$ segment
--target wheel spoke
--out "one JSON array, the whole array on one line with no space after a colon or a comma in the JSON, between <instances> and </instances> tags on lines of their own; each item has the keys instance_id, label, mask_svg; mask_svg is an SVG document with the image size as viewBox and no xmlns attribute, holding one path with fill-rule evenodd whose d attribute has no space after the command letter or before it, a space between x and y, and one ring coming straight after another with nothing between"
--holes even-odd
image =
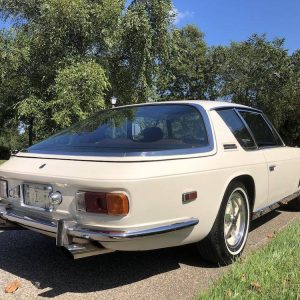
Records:
<instances>
[{"instance_id":1,"label":"wheel spoke","mask_svg":"<svg viewBox=\"0 0 300 300\"><path fill-rule=\"evenodd\" d=\"M235 225L232 223L229 228L229 229L226 234L225 236L227 239L231 237L232 235L233 230L234 232Z\"/></svg>"}]
</instances>

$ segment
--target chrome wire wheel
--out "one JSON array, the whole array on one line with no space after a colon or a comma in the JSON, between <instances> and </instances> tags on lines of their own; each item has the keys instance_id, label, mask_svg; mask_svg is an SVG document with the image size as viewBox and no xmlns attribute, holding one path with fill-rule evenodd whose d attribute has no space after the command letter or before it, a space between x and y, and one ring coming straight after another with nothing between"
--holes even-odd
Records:
<instances>
[{"instance_id":1,"label":"chrome wire wheel","mask_svg":"<svg viewBox=\"0 0 300 300\"><path fill-rule=\"evenodd\" d=\"M224 235L226 246L231 254L238 254L243 247L245 242L249 224L249 216L248 201L247 196L244 190L240 188L236 188L231 194L228 200L225 211L224 220Z\"/></svg>"}]
</instances>

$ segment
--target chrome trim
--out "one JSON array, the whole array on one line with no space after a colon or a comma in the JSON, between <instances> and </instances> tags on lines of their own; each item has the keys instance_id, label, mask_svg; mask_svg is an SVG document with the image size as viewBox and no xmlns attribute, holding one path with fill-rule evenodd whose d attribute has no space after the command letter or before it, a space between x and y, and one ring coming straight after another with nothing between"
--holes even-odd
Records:
<instances>
[{"instance_id":1,"label":"chrome trim","mask_svg":"<svg viewBox=\"0 0 300 300\"><path fill-rule=\"evenodd\" d=\"M115 252L115 250L112 250L101 247L101 245L97 246L94 245L90 243L86 244L73 244L64 246L63 250L64 249L71 255L74 260L79 259L97 255L101 255L103 254Z\"/></svg>"},{"instance_id":2,"label":"chrome trim","mask_svg":"<svg viewBox=\"0 0 300 300\"><path fill-rule=\"evenodd\" d=\"M56 232L57 223L55 220L53 221L36 218L29 217L25 215L19 214L9 209L4 209L6 208L0 207L0 217L11 222L26 226L35 228L40 230L44 230L50 232Z\"/></svg>"},{"instance_id":3,"label":"chrome trim","mask_svg":"<svg viewBox=\"0 0 300 300\"><path fill-rule=\"evenodd\" d=\"M76 221L72 219L68 220L59 220L57 223L56 246L63 246L72 244L72 238L68 233L68 229L76 225Z\"/></svg>"},{"instance_id":4,"label":"chrome trim","mask_svg":"<svg viewBox=\"0 0 300 300\"><path fill-rule=\"evenodd\" d=\"M227 109L242 109L244 110L257 112L262 113L262 110L261 110L254 108L241 105L237 105L233 103L232 105L227 105L215 107L208 109L211 111L215 111Z\"/></svg>"},{"instance_id":5,"label":"chrome trim","mask_svg":"<svg viewBox=\"0 0 300 300\"><path fill-rule=\"evenodd\" d=\"M110 241L120 241L140 238L167 233L195 226L199 223L199 220L195 218L190 218L166 225L144 229L139 229L127 231L123 231L111 230L107 228L84 227L72 219L52 220L46 220L38 218L30 217L6 208L0 205L0 217L5 220L16 223L22 226L30 227L34 229L55 233L57 236L57 245L60 246L71 244L71 239L72 237L101 242Z\"/></svg>"},{"instance_id":6,"label":"chrome trim","mask_svg":"<svg viewBox=\"0 0 300 300\"><path fill-rule=\"evenodd\" d=\"M245 120L240 113L238 109L235 108L234 110L246 128L252 139L254 143L255 147L253 148L249 147L249 148L244 147L241 145L245 150L249 151L258 150L259 148L255 138L253 134L253 133Z\"/></svg>"},{"instance_id":7,"label":"chrome trim","mask_svg":"<svg viewBox=\"0 0 300 300\"><path fill-rule=\"evenodd\" d=\"M256 211L253 212L252 216L252 220L254 220L261 216L266 214L270 212L275 209L276 209L282 205L284 205L300 196L300 190L284 198L279 201L274 202L267 206L256 210Z\"/></svg>"},{"instance_id":8,"label":"chrome trim","mask_svg":"<svg viewBox=\"0 0 300 300\"><path fill-rule=\"evenodd\" d=\"M224 151L225 150L234 150L238 149L237 145L235 144L223 144Z\"/></svg>"},{"instance_id":9,"label":"chrome trim","mask_svg":"<svg viewBox=\"0 0 300 300\"><path fill-rule=\"evenodd\" d=\"M150 236L162 234L184 229L197 225L199 223L199 219L191 218L186 220L175 223L168 225L142 230L130 231L118 231L92 230L88 228L83 228L77 227L69 229L68 232L71 235L79 238L88 239L96 241L101 241L124 240L128 240L137 238L141 238Z\"/></svg>"},{"instance_id":10,"label":"chrome trim","mask_svg":"<svg viewBox=\"0 0 300 300\"><path fill-rule=\"evenodd\" d=\"M263 208L264 209L260 209L254 212L253 212L251 220L254 220L274 210L280 207L280 203L278 202L276 202L268 206Z\"/></svg>"}]
</instances>

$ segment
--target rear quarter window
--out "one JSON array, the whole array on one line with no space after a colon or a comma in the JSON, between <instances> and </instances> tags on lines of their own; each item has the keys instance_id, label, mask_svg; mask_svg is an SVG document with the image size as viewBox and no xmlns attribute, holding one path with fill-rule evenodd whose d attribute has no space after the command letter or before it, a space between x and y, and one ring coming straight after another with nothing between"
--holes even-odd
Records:
<instances>
[{"instance_id":1,"label":"rear quarter window","mask_svg":"<svg viewBox=\"0 0 300 300\"><path fill-rule=\"evenodd\" d=\"M250 133L244 123L234 109L226 109L222 110L219 110L218 113L229 128L237 140L244 149L255 149L256 147L255 143Z\"/></svg>"}]
</instances>

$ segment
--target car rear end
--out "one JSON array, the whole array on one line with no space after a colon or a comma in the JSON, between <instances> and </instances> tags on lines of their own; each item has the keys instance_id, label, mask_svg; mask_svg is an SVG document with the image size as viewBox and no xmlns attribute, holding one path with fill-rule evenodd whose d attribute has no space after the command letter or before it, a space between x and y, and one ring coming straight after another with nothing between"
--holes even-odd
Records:
<instances>
[{"instance_id":1,"label":"car rear end","mask_svg":"<svg viewBox=\"0 0 300 300\"><path fill-rule=\"evenodd\" d=\"M126 110L115 114L113 126L102 115L95 125L88 122L51 138L16 155L0 167L0 216L5 223L2 227L15 224L56 238L57 246L63 247L76 258L119 250L147 250L180 245L197 241L207 234L211 221L204 227L197 226L199 219L199 203L193 203L193 196L197 198L197 182L199 178L195 162L204 157L211 157L215 152L212 131L207 115L200 106L178 105L172 107L168 106L159 109L160 119L155 119L158 113L155 109L134 110L135 118L131 116L133 112ZM208 219L213 210L207 204L203 204L203 217ZM183 123L190 122L190 128L182 128L179 119ZM186 129L191 133L185 137ZM170 124L162 122L170 119ZM182 118L185 113L188 119ZM192 203L186 206L185 201ZM96 153L100 148L102 153Z\"/></svg>"}]
</instances>

